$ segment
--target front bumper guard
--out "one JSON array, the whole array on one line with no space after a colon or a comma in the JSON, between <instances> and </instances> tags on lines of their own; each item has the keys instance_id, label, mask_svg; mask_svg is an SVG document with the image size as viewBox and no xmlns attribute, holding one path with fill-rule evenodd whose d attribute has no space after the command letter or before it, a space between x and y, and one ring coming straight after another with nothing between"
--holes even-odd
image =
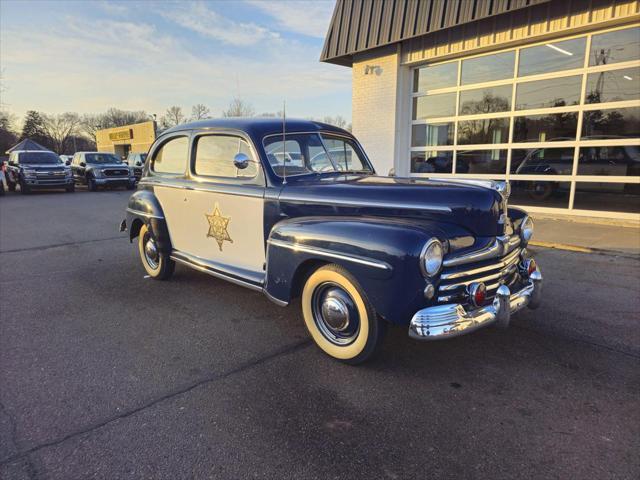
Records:
<instances>
[{"instance_id":1,"label":"front bumper guard","mask_svg":"<svg viewBox=\"0 0 640 480\"><path fill-rule=\"evenodd\" d=\"M542 288L542 274L538 270L530 275L528 285L512 295L507 286L503 285L498 288L492 304L469 312L460 304L440 305L419 310L413 317L410 323L409 334L411 338L422 340L435 340L454 337L469 333L492 324L504 328L508 327L512 315L526 306L532 309L537 308L540 304Z\"/></svg>"}]
</instances>

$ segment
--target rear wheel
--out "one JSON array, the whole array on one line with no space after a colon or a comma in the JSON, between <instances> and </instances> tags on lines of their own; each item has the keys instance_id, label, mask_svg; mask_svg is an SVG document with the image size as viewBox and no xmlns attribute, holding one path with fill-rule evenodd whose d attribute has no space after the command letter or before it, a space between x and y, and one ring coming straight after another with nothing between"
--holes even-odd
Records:
<instances>
[{"instance_id":1,"label":"rear wheel","mask_svg":"<svg viewBox=\"0 0 640 480\"><path fill-rule=\"evenodd\" d=\"M159 280L165 280L171 277L175 269L175 262L169 258L168 254L160 252L155 238L152 232L148 229L147 225L143 225L140 230L138 244L139 252L143 266L151 278Z\"/></svg>"},{"instance_id":2,"label":"rear wheel","mask_svg":"<svg viewBox=\"0 0 640 480\"><path fill-rule=\"evenodd\" d=\"M320 267L308 277L303 290L302 299L302 309L306 327L316 344L327 354L345 363L356 364L366 361L375 353L381 344L385 330L384 321L379 318L356 279L345 269L338 265L333 264Z\"/></svg>"}]
</instances>

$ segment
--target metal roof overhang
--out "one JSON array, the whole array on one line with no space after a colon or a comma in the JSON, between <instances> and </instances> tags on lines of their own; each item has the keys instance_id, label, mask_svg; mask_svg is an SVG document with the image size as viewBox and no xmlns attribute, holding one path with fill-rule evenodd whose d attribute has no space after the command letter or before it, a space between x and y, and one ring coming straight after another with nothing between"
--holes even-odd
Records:
<instances>
[{"instance_id":1,"label":"metal roof overhang","mask_svg":"<svg viewBox=\"0 0 640 480\"><path fill-rule=\"evenodd\" d=\"M320 59L322 61L351 67L354 54L456 26L519 9L547 2L551 0L337 0Z\"/></svg>"}]
</instances>

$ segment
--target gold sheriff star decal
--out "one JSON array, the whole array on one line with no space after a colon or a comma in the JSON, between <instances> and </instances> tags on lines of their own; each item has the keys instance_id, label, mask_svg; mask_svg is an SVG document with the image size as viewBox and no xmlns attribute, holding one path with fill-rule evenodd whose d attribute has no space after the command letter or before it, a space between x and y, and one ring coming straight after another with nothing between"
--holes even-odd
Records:
<instances>
[{"instance_id":1,"label":"gold sheriff star decal","mask_svg":"<svg viewBox=\"0 0 640 480\"><path fill-rule=\"evenodd\" d=\"M234 243L227 230L231 217L224 217L221 213L218 204L216 203L212 215L205 214L209 223L209 229L206 237L211 237L215 238L219 246L220 252L222 249L224 240Z\"/></svg>"}]
</instances>

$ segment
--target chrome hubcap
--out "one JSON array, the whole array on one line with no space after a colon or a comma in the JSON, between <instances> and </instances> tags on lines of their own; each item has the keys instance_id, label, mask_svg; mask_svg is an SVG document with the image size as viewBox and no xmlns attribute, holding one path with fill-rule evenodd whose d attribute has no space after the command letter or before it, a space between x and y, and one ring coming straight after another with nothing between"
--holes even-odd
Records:
<instances>
[{"instance_id":1,"label":"chrome hubcap","mask_svg":"<svg viewBox=\"0 0 640 480\"><path fill-rule=\"evenodd\" d=\"M154 239L148 234L145 238L144 249L145 259L151 268L152 267L153 269L157 268L158 264L159 255L158 254L157 246Z\"/></svg>"},{"instance_id":2,"label":"chrome hubcap","mask_svg":"<svg viewBox=\"0 0 640 480\"><path fill-rule=\"evenodd\" d=\"M339 345L346 345L354 341L359 332L360 321L356 305L352 298L346 291L336 284L330 283L324 283L317 287L312 298L314 320L323 336L333 343Z\"/></svg>"},{"instance_id":3,"label":"chrome hubcap","mask_svg":"<svg viewBox=\"0 0 640 480\"><path fill-rule=\"evenodd\" d=\"M322 303L321 310L322 315L327 324L336 331L342 331L349 325L349 313L348 308L342 299L335 296L330 297L327 295Z\"/></svg>"}]
</instances>

